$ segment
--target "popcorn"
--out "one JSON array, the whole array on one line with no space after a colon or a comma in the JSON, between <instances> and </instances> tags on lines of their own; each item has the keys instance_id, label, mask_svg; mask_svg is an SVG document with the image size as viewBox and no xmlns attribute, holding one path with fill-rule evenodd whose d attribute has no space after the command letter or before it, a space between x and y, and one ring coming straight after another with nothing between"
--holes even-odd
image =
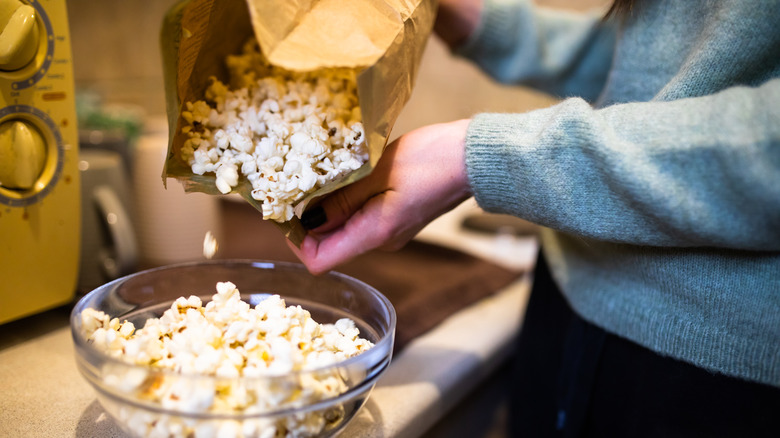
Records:
<instances>
[{"instance_id":1,"label":"popcorn","mask_svg":"<svg viewBox=\"0 0 780 438\"><path fill-rule=\"evenodd\" d=\"M293 217L293 206L305 196L326 184L340 178L362 166L369 158L357 95L354 71L329 70L312 73L297 73L270 66L265 62L254 37L245 44L241 54L228 56L226 60L230 78L229 86L212 77L203 100L186 103L181 115L184 122L182 132L188 136L181 149L181 158L188 163L195 174L214 173L216 186L221 193L229 194L244 177L252 186L251 196L262 203L263 219L287 222Z\"/></svg>"},{"instance_id":2,"label":"popcorn","mask_svg":"<svg viewBox=\"0 0 780 438\"><path fill-rule=\"evenodd\" d=\"M216 253L218 249L218 243L216 237L210 232L212 231L207 231L204 238L203 247L203 251L204 257L208 259L212 259Z\"/></svg>"},{"instance_id":3,"label":"popcorn","mask_svg":"<svg viewBox=\"0 0 780 438\"><path fill-rule=\"evenodd\" d=\"M159 318L148 318L142 328L136 329L132 322L122 322L94 309L86 309L81 313L82 329L88 341L111 356L132 364L146 365L147 369L129 368L119 363L108 364L103 370L103 381L111 387L171 410L192 414L226 414L266 412L273 409L302 407L341 394L348 388L344 377L336 371L321 368L361 353L374 345L359 336L359 330L351 319L343 318L332 324L321 324L312 319L310 313L299 306L290 306L278 295L270 295L253 307L241 299L240 292L232 282L218 282L212 300L205 304L198 296L178 297ZM165 436L296 437L315 436L344 418L344 407L337 406L324 411L312 411L275 419L249 419L242 423L226 419L197 419L164 415L153 415L137 408L122 406L117 415L138 436ZM272 375L281 377L273 380L251 379ZM162 374L159 370L172 371L179 374ZM212 376L217 379L205 379L192 376ZM312 373L298 372L319 369Z\"/></svg>"}]
</instances>

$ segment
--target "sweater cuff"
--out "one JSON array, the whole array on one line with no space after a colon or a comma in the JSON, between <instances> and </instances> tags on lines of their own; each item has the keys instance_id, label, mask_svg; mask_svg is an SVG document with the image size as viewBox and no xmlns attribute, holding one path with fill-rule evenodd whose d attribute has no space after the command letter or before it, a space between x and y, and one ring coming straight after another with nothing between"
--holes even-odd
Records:
<instances>
[{"instance_id":1,"label":"sweater cuff","mask_svg":"<svg viewBox=\"0 0 780 438\"><path fill-rule=\"evenodd\" d=\"M487 211L523 216L521 210L524 203L522 194L506 192L513 191L518 185L518 180L521 175L529 175L528 162L530 151L530 142L524 142L514 134L518 132L528 132L527 126L531 123L527 114L493 114L485 113L474 116L468 127L466 138L466 162L468 179L476 200L480 207Z\"/></svg>"},{"instance_id":2,"label":"sweater cuff","mask_svg":"<svg viewBox=\"0 0 780 438\"><path fill-rule=\"evenodd\" d=\"M585 100L572 98L550 107L522 113L483 113L473 117L466 134L466 165L470 186L479 205L487 211L514 215L539 224L552 227L561 226L560 219L572 202L577 203L573 196L587 194L574 190L582 187L582 176L577 174L579 143L590 142L591 128L580 120L583 113L592 110Z\"/></svg>"}]
</instances>

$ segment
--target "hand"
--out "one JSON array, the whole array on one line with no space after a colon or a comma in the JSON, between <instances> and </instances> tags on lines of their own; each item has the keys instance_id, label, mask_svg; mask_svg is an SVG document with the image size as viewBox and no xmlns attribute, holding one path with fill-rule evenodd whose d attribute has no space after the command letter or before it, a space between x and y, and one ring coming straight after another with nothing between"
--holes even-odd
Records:
<instances>
[{"instance_id":1,"label":"hand","mask_svg":"<svg viewBox=\"0 0 780 438\"><path fill-rule=\"evenodd\" d=\"M320 223L304 239L299 249L288 242L291 248L313 274L323 273L356 256L376 248L398 250L431 221L471 196L465 164L465 137L469 119L454 122L427 126L408 133L389 145L370 175L329 195L316 207L304 214L305 222L311 222L312 213Z\"/></svg>"},{"instance_id":2,"label":"hand","mask_svg":"<svg viewBox=\"0 0 780 438\"><path fill-rule=\"evenodd\" d=\"M483 0L439 0L437 16L434 25L434 30L444 42L448 45L451 50L464 43L471 35L479 23L483 7Z\"/></svg>"}]
</instances>

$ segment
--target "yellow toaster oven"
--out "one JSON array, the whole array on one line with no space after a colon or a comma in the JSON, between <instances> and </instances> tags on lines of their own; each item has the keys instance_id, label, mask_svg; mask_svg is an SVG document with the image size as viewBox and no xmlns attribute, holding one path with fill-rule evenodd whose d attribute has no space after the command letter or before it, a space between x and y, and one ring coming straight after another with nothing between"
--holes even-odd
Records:
<instances>
[{"instance_id":1,"label":"yellow toaster oven","mask_svg":"<svg viewBox=\"0 0 780 438\"><path fill-rule=\"evenodd\" d=\"M80 234L80 193L78 163L78 147L72 62L65 0L0 0L0 147L0 324L69 302L75 295L78 273Z\"/></svg>"}]
</instances>

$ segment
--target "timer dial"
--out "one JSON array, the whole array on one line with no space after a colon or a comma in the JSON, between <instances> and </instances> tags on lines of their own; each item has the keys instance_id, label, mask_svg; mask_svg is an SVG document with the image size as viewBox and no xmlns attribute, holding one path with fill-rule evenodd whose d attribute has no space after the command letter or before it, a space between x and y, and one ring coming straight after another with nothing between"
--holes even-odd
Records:
<instances>
[{"instance_id":1,"label":"timer dial","mask_svg":"<svg viewBox=\"0 0 780 438\"><path fill-rule=\"evenodd\" d=\"M35 8L18 0L0 0L0 47L0 70L11 71L23 68L34 59L39 47L39 27Z\"/></svg>"},{"instance_id":2,"label":"timer dial","mask_svg":"<svg viewBox=\"0 0 780 438\"><path fill-rule=\"evenodd\" d=\"M25 121L19 120L12 120L0 123L0 186L5 188L27 190L32 189L45 167L47 154L45 140L37 128Z\"/></svg>"}]
</instances>

